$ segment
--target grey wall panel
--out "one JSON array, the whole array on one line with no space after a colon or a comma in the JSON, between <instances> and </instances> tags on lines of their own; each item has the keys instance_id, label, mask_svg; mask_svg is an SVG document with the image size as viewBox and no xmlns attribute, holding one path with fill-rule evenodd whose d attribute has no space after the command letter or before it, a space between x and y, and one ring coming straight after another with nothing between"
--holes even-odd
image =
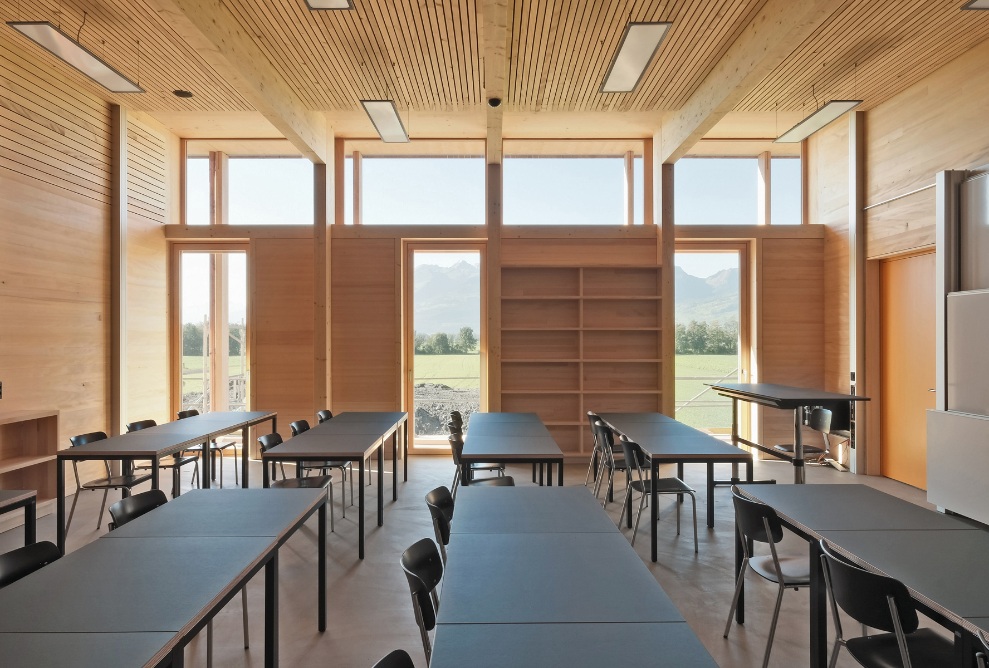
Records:
<instances>
[{"instance_id":1,"label":"grey wall panel","mask_svg":"<svg viewBox=\"0 0 989 668\"><path fill-rule=\"evenodd\" d=\"M989 525L989 478L984 474L989 468L989 417L948 411L929 410L927 414L928 490L928 501L940 507L953 511Z\"/></svg>"},{"instance_id":2,"label":"grey wall panel","mask_svg":"<svg viewBox=\"0 0 989 668\"><path fill-rule=\"evenodd\" d=\"M947 396L947 410L989 416L989 290L974 291L952 293L947 296L946 364Z\"/></svg>"},{"instance_id":3,"label":"grey wall panel","mask_svg":"<svg viewBox=\"0 0 989 668\"><path fill-rule=\"evenodd\" d=\"M989 288L989 176L981 175L963 182L960 187L960 225L959 234L960 280L959 289L964 291L985 289Z\"/></svg>"}]
</instances>

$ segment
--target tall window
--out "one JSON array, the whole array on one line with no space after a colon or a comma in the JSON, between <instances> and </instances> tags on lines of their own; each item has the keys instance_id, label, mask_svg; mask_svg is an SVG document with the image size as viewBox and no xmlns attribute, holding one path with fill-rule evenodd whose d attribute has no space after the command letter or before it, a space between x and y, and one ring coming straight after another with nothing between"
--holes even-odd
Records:
<instances>
[{"instance_id":1,"label":"tall window","mask_svg":"<svg viewBox=\"0 0 989 668\"><path fill-rule=\"evenodd\" d=\"M686 158L678 161L675 166L674 190L675 220L677 224L706 225L752 225L758 223L758 163L756 158Z\"/></svg>"},{"instance_id":2,"label":"tall window","mask_svg":"<svg viewBox=\"0 0 989 668\"><path fill-rule=\"evenodd\" d=\"M771 158L771 224L776 225L789 225L800 224L802 220L801 204L802 198L801 163L800 158Z\"/></svg>"},{"instance_id":3,"label":"tall window","mask_svg":"<svg viewBox=\"0 0 989 668\"><path fill-rule=\"evenodd\" d=\"M185 221L187 225L210 225L210 188L209 157L189 157L186 162L186 202Z\"/></svg>"},{"instance_id":4,"label":"tall window","mask_svg":"<svg viewBox=\"0 0 989 668\"><path fill-rule=\"evenodd\" d=\"M231 157L228 162L228 223L243 225L263 224L268 225L279 224L312 225L314 218L314 179L312 162L305 158L267 157L261 158Z\"/></svg>"}]
</instances>

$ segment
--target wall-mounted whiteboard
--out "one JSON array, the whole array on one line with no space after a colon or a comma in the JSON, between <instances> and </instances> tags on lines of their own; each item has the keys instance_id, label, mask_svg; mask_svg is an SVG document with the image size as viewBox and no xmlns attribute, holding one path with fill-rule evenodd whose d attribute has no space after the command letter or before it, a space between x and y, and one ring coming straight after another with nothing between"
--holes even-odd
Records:
<instances>
[{"instance_id":1,"label":"wall-mounted whiteboard","mask_svg":"<svg viewBox=\"0 0 989 668\"><path fill-rule=\"evenodd\" d=\"M950 293L947 298L946 356L947 410L989 416L989 290L973 290L971 291Z\"/></svg>"}]
</instances>

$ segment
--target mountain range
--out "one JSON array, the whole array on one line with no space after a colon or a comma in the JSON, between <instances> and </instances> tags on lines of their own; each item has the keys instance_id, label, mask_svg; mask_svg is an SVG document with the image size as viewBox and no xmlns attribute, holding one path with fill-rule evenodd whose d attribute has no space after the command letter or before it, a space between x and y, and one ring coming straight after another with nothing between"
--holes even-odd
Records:
<instances>
[{"instance_id":1,"label":"mountain range","mask_svg":"<svg viewBox=\"0 0 989 668\"><path fill-rule=\"evenodd\" d=\"M737 268L724 269L711 276L704 278L693 276L678 266L675 269L675 322L686 324L693 320L700 322L725 322L738 319L739 297L739 272Z\"/></svg>"}]
</instances>

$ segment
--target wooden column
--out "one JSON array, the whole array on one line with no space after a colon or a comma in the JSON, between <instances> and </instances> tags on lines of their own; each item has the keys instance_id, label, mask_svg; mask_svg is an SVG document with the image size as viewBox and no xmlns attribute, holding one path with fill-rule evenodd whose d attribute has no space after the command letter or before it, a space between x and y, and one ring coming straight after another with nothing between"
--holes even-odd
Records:
<instances>
[{"instance_id":1,"label":"wooden column","mask_svg":"<svg viewBox=\"0 0 989 668\"><path fill-rule=\"evenodd\" d=\"M762 225L767 225L771 224L771 155L767 150L758 156L758 180L757 203L757 224Z\"/></svg>"},{"instance_id":2,"label":"wooden column","mask_svg":"<svg viewBox=\"0 0 989 668\"><path fill-rule=\"evenodd\" d=\"M662 412L671 417L675 415L675 299L674 264L675 242L674 197L674 164L664 162L659 169L660 225L657 232L660 236L661 292L661 381L661 400Z\"/></svg>"},{"instance_id":3,"label":"wooden column","mask_svg":"<svg viewBox=\"0 0 989 668\"><path fill-rule=\"evenodd\" d=\"M119 105L111 105L112 163L111 183L112 193L110 243L110 362L108 429L111 435L119 434L126 419L126 399L127 395L126 372L126 310L127 292L126 287L127 265L127 171L127 143L128 127L127 110Z\"/></svg>"},{"instance_id":4,"label":"wooden column","mask_svg":"<svg viewBox=\"0 0 989 668\"><path fill-rule=\"evenodd\" d=\"M849 254L849 346L850 382L855 388L856 393L864 394L870 379L866 371L865 357L866 345L866 298L865 285L866 271L865 196L865 173L864 112L854 111L849 113L849 163L848 168L849 182L848 193L849 219L848 232ZM878 469L871 472L867 462L867 411L859 404L854 407L856 415L855 449L849 451L848 466L853 473L878 473Z\"/></svg>"}]
</instances>

